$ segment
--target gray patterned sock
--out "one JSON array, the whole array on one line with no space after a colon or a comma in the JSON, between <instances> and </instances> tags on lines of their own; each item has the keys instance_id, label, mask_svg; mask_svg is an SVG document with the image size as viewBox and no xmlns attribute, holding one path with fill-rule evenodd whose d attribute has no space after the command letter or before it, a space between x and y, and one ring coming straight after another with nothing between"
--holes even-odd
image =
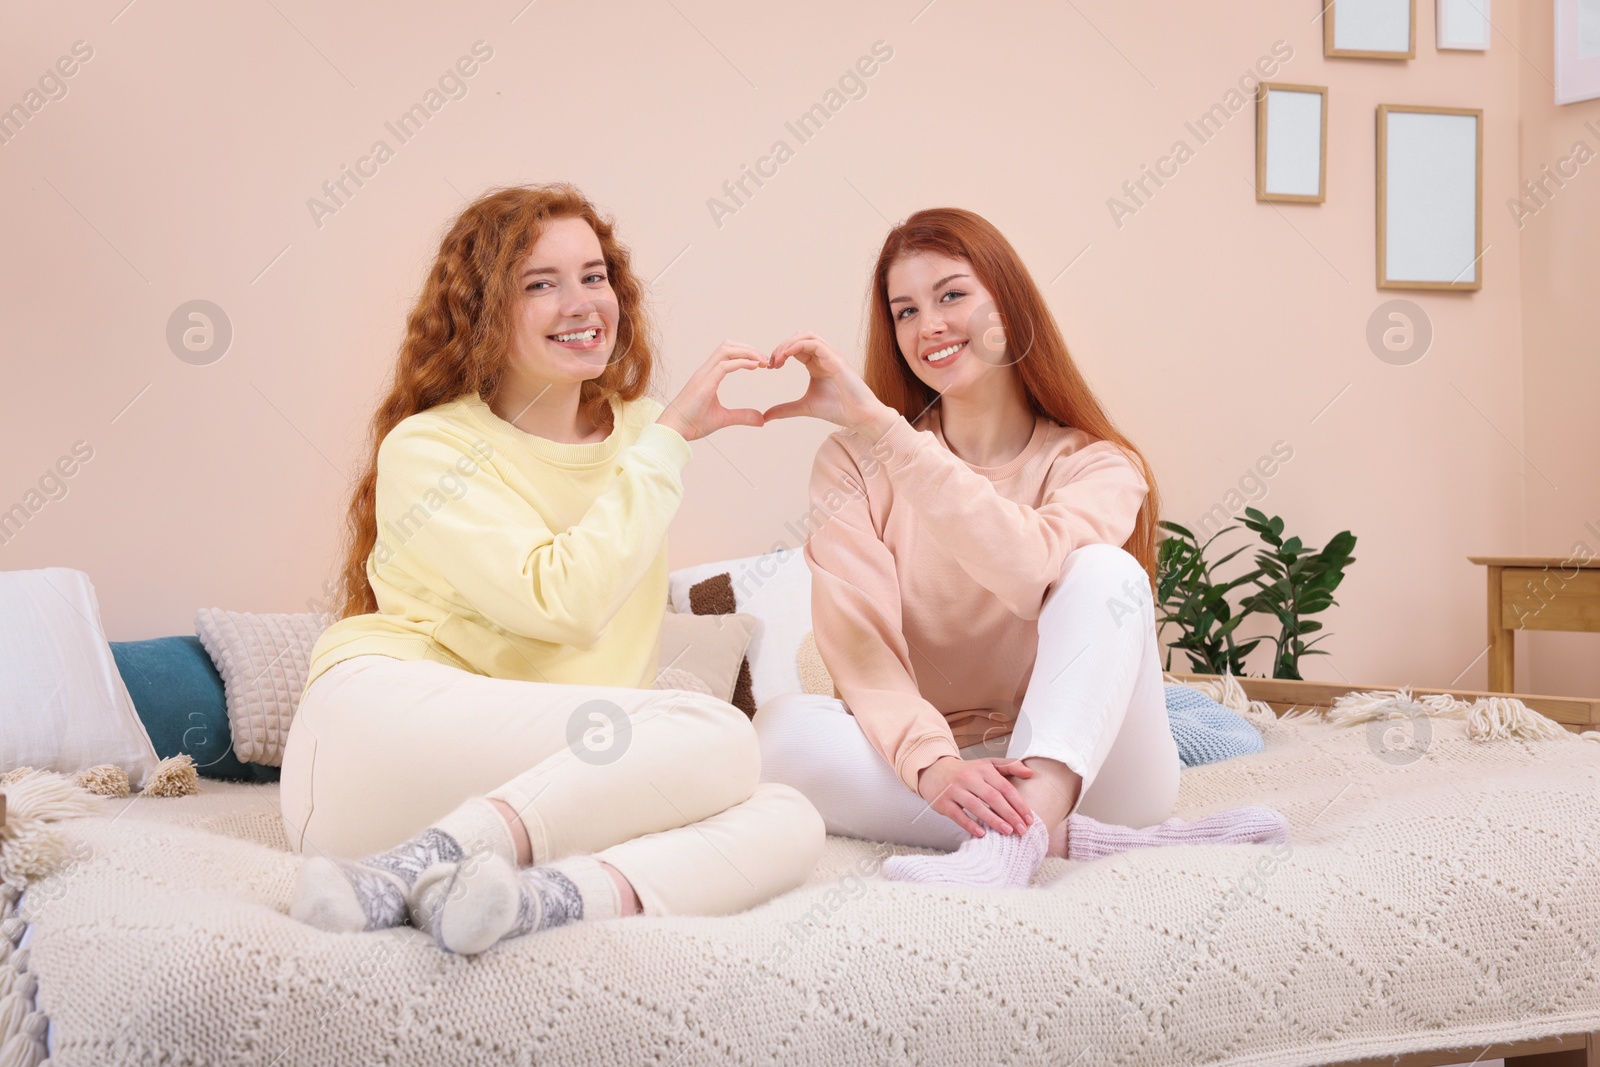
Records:
<instances>
[{"instance_id":1,"label":"gray patterned sock","mask_svg":"<svg viewBox=\"0 0 1600 1067\"><path fill-rule=\"evenodd\" d=\"M521 936L534 931L557 927L581 920L584 916L584 903L577 886L562 871L549 867L530 867L519 872L519 901L516 916L510 928L502 935L502 939Z\"/></svg>"},{"instance_id":2,"label":"gray patterned sock","mask_svg":"<svg viewBox=\"0 0 1600 1067\"><path fill-rule=\"evenodd\" d=\"M469 800L434 825L390 850L355 861L323 857L307 858L301 865L290 910L291 917L329 932L361 932L400 926L407 922L413 889L423 871L439 864L458 864L471 853L482 852L515 857L509 826L487 800Z\"/></svg>"},{"instance_id":3,"label":"gray patterned sock","mask_svg":"<svg viewBox=\"0 0 1600 1067\"><path fill-rule=\"evenodd\" d=\"M589 857L573 857L543 866L518 869L498 857L485 856L431 868L419 881L415 896L418 914L442 950L467 955L481 953L500 941L588 919L616 917L621 910L616 888L598 862Z\"/></svg>"}]
</instances>

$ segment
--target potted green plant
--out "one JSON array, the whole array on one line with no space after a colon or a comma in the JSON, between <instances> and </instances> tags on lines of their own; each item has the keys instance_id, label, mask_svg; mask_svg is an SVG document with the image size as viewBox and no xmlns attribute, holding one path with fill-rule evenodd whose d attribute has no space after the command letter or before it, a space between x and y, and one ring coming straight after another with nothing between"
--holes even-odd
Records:
<instances>
[{"instance_id":1,"label":"potted green plant","mask_svg":"<svg viewBox=\"0 0 1600 1067\"><path fill-rule=\"evenodd\" d=\"M1158 621L1178 626L1180 637L1169 644L1165 669L1171 670L1172 649L1182 650L1188 657L1194 672L1212 674L1243 674L1243 661L1260 639L1236 645L1233 634L1247 613L1235 613L1227 594L1254 579L1260 572L1255 569L1226 582L1217 578L1215 570L1245 550L1240 547L1214 563L1206 560L1206 550L1221 535L1239 527L1225 527L1202 544L1190 530L1179 524L1163 520L1158 524L1172 533L1158 547L1157 604L1166 612Z\"/></svg>"},{"instance_id":2,"label":"potted green plant","mask_svg":"<svg viewBox=\"0 0 1600 1067\"><path fill-rule=\"evenodd\" d=\"M1275 648L1272 678L1300 679L1300 657L1328 653L1312 646L1329 636L1325 633L1307 642L1306 636L1323 630L1322 622L1308 618L1337 603L1333 595L1354 555L1355 536L1348 530L1338 533L1320 550L1308 547L1297 537L1283 538L1284 520L1246 507L1244 524L1267 545L1255 553L1253 568L1229 580L1219 579L1218 570L1245 550L1242 546L1212 563L1206 559L1207 550L1222 535L1240 527L1226 526L1202 544L1188 528L1162 519L1158 525L1170 532L1158 549L1157 602L1164 611L1159 623L1176 625L1180 637L1168 645L1167 667L1170 671L1172 649L1184 651L1195 673L1244 675L1244 658L1263 640L1270 640ZM1253 614L1269 614L1278 622L1278 634L1237 643L1234 635L1242 621ZM1232 605L1227 596L1247 584L1255 588Z\"/></svg>"}]
</instances>

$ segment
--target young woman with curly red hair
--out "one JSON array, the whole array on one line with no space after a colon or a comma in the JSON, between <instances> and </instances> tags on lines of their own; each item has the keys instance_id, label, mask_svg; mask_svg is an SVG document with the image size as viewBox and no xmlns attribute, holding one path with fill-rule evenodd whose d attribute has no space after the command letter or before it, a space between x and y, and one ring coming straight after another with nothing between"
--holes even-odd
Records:
<instances>
[{"instance_id":1,"label":"young woman with curly red hair","mask_svg":"<svg viewBox=\"0 0 1600 1067\"><path fill-rule=\"evenodd\" d=\"M1179 761L1167 718L1153 605L1159 497L1148 464L1106 414L1068 353L1059 329L1016 251L991 224L967 210L920 210L890 231L872 279L864 377L816 335L799 334L774 350L773 364L800 359L811 376L805 396L766 411L768 419L810 414L841 426L816 456L810 489L815 528L807 543L815 640L840 696L780 695L756 714L766 780L793 784L814 801L832 833L955 851L938 857L899 856L884 864L889 878L979 886L1025 886L1048 851L1080 859L1167 841L1275 841L1285 832L1282 817L1265 809L1237 809L1188 824L1167 820L1178 792Z\"/></svg>"},{"instance_id":2,"label":"young woman with curly red hair","mask_svg":"<svg viewBox=\"0 0 1600 1067\"><path fill-rule=\"evenodd\" d=\"M372 420L370 457L351 499L341 617L318 638L282 765L282 813L295 849L317 853L303 861L290 914L327 930L368 930L414 922L449 951L476 953L504 938L572 921L630 914L725 914L750 907L803 882L820 854L824 833L817 811L791 787L759 783L758 747L751 724L734 706L698 692L653 689L666 591L666 531L680 501L690 441L731 425L762 425L760 412L723 408L716 389L727 373L770 364L762 352L723 344L665 408L644 396L655 365L640 282L611 224L572 186L556 185L498 190L467 206L445 237L411 316L389 392Z\"/></svg>"}]
</instances>

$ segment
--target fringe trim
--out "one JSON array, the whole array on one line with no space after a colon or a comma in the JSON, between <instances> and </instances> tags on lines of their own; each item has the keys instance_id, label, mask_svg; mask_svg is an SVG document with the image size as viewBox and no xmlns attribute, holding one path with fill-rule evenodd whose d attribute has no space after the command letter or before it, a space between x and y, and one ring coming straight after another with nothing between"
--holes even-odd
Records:
<instances>
[{"instance_id":1,"label":"fringe trim","mask_svg":"<svg viewBox=\"0 0 1600 1067\"><path fill-rule=\"evenodd\" d=\"M1294 708L1278 717L1264 701L1249 701L1232 673L1219 676L1215 681L1181 681L1166 673L1165 682L1192 687L1242 715L1290 721L1315 718L1336 726L1347 726L1395 717L1411 717L1419 709L1429 717L1465 720L1467 738L1476 741L1515 739L1546 740L1569 736L1564 727L1533 709L1517 698L1505 696L1483 696L1470 703L1443 693L1413 697L1409 686L1397 690L1353 692L1337 698L1330 709ZM1600 731L1591 731L1578 735L1583 739L1600 742Z\"/></svg>"},{"instance_id":2,"label":"fringe trim","mask_svg":"<svg viewBox=\"0 0 1600 1067\"><path fill-rule=\"evenodd\" d=\"M3 884L0 888L0 1067L37 1067L47 1061L46 1037L49 1024L48 1016L36 1010L37 979L28 969L29 949L17 949L14 944L25 933L26 925L13 914L19 894L15 887Z\"/></svg>"},{"instance_id":3,"label":"fringe trim","mask_svg":"<svg viewBox=\"0 0 1600 1067\"><path fill-rule=\"evenodd\" d=\"M1413 697L1409 686L1397 690L1350 693L1338 698L1323 718L1332 725L1347 726L1399 716L1410 717L1420 708L1429 717L1466 721L1466 736L1473 741L1509 740L1548 740L1565 737L1569 734L1561 725L1530 708L1521 699L1505 696L1482 696L1470 703L1443 693Z\"/></svg>"},{"instance_id":4,"label":"fringe trim","mask_svg":"<svg viewBox=\"0 0 1600 1067\"><path fill-rule=\"evenodd\" d=\"M34 771L14 779L7 787L7 821L0 829L0 1067L37 1067L47 1061L48 1016L36 1009L37 980L28 967L30 950L16 947L28 929L16 910L26 884L51 874L72 858L64 837L52 824L67 819L97 814L101 807L93 795L61 774Z\"/></svg>"},{"instance_id":5,"label":"fringe trim","mask_svg":"<svg viewBox=\"0 0 1600 1067\"><path fill-rule=\"evenodd\" d=\"M1267 702L1250 700L1235 677L1230 672L1216 677L1216 681L1184 681L1164 673L1163 677L1166 684L1182 685L1199 691L1211 699L1248 719L1253 718L1266 722L1276 721L1279 717Z\"/></svg>"}]
</instances>

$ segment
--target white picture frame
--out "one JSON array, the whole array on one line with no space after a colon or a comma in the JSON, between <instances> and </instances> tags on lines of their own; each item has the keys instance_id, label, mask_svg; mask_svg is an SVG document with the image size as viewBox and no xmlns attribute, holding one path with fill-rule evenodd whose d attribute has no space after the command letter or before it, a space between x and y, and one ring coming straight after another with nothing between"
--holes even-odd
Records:
<instances>
[{"instance_id":1,"label":"white picture frame","mask_svg":"<svg viewBox=\"0 0 1600 1067\"><path fill-rule=\"evenodd\" d=\"M1323 12L1325 57L1395 60L1405 61L1416 57L1416 0L1328 0Z\"/></svg>"},{"instance_id":2,"label":"white picture frame","mask_svg":"<svg viewBox=\"0 0 1600 1067\"><path fill-rule=\"evenodd\" d=\"M1483 248L1482 196L1483 125L1481 109L1382 104L1377 108L1377 288L1386 289L1476 290L1482 287Z\"/></svg>"},{"instance_id":3,"label":"white picture frame","mask_svg":"<svg viewBox=\"0 0 1600 1067\"><path fill-rule=\"evenodd\" d=\"M1570 104L1600 97L1600 0L1555 0L1555 100L1558 105Z\"/></svg>"},{"instance_id":4,"label":"white picture frame","mask_svg":"<svg viewBox=\"0 0 1600 1067\"><path fill-rule=\"evenodd\" d=\"M1491 19L1491 0L1436 0L1436 48L1440 50L1485 51L1489 49L1493 29Z\"/></svg>"},{"instance_id":5,"label":"white picture frame","mask_svg":"<svg viewBox=\"0 0 1600 1067\"><path fill-rule=\"evenodd\" d=\"M1256 197L1258 201L1322 203L1326 198L1327 87L1262 81L1257 91L1257 126Z\"/></svg>"}]
</instances>

